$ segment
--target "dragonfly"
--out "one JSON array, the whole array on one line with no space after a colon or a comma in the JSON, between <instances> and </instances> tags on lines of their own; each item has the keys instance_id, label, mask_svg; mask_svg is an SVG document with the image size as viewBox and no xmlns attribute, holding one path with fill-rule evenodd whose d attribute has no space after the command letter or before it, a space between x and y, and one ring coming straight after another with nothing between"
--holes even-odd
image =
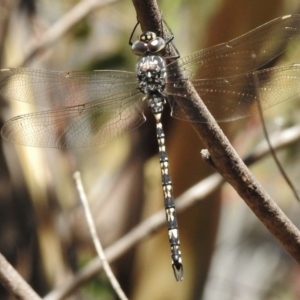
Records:
<instances>
[{"instance_id":1,"label":"dragonfly","mask_svg":"<svg viewBox=\"0 0 300 300\"><path fill-rule=\"evenodd\" d=\"M293 64L268 68L262 67L286 50L289 43L300 38L300 15L287 15L275 19L235 39L194 53L182 58L174 56L170 59L164 55L164 50L173 43L174 36L171 31L167 38L157 36L154 32L143 32L135 43L130 42L133 53L139 56L135 72L104 70L85 72L78 71L72 72L46 71L23 68L8 68L0 70L0 96L52 109L14 117L1 128L1 134L4 139L17 144L36 147L69 148L88 147L106 143L140 126L146 119L143 112L146 101L156 120L156 134L158 142L165 210L171 253L172 268L177 281L183 280L184 275L177 219L164 134L161 118L165 105L170 104L172 117L195 122L206 122L201 119L188 119L181 110L177 100L184 98L189 102L188 95L184 92L186 81L190 81L207 107L218 122L227 122L250 116L300 94L300 64ZM255 104L259 101L261 109Z\"/></svg>"}]
</instances>

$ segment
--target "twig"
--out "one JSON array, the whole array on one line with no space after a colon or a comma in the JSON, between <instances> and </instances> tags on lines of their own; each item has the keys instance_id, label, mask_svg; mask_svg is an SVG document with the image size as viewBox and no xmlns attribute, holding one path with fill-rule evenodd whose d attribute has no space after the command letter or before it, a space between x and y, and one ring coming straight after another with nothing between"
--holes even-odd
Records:
<instances>
[{"instance_id":1,"label":"twig","mask_svg":"<svg viewBox=\"0 0 300 300\"><path fill-rule=\"evenodd\" d=\"M54 24L42 35L40 40L34 43L29 47L29 51L24 60L20 64L20 66L24 66L28 64L38 53L45 51L47 47L51 45L64 35L74 26L81 20L97 8L108 4L117 1L115 0L84 0L75 5L71 10L64 14L62 18L60 19Z\"/></svg>"},{"instance_id":2,"label":"twig","mask_svg":"<svg viewBox=\"0 0 300 300\"><path fill-rule=\"evenodd\" d=\"M256 103L257 105L261 123L262 125L263 133L270 149L271 156L272 156L274 161L282 176L292 191L297 201L300 201L299 195L297 190L296 188L285 171L278 158L270 140L268 134L266 124L264 118L262 109L261 102L257 99ZM256 75L254 78L254 84L257 90L258 90L259 82L259 80Z\"/></svg>"},{"instance_id":3,"label":"twig","mask_svg":"<svg viewBox=\"0 0 300 300\"><path fill-rule=\"evenodd\" d=\"M288 146L300 139L300 125L296 125L294 126L286 129L279 132L280 133L275 133L270 136L270 141L273 146L273 149L277 151L278 150ZM256 148L254 152L247 156L244 160L244 161L247 165L251 165L254 162L264 157L269 154L270 154L268 150L270 150L267 143L263 140Z\"/></svg>"},{"instance_id":4,"label":"twig","mask_svg":"<svg viewBox=\"0 0 300 300\"><path fill-rule=\"evenodd\" d=\"M99 257L104 270L113 288L118 296L122 300L128 300L128 299L122 289L112 271L108 263L103 250L102 246L98 237L95 225L91 214L86 196L82 183L81 179L80 172L75 172L74 177L76 184L77 189L83 206L86 218L88 225L93 241L96 250Z\"/></svg>"},{"instance_id":5,"label":"twig","mask_svg":"<svg viewBox=\"0 0 300 300\"><path fill-rule=\"evenodd\" d=\"M112 245L105 249L105 255L108 262L113 262L141 240L152 233L156 233L158 229L165 224L165 211L161 210L150 217L131 230L130 232ZM212 193L222 185L226 181L218 174L213 174L195 185L182 194L176 201L177 212L180 213L184 211L196 203L205 199ZM92 277L99 273L102 267L101 262L97 259L93 259L90 263L85 266L81 271L77 273L75 277L61 287L53 291L46 296L43 300L61 300L65 297L73 292ZM289 145L300 139L300 124L280 132L270 136L274 149L280 149ZM270 153L267 143L264 141L259 144L252 154L248 156L245 160L250 165L260 160Z\"/></svg>"},{"instance_id":6,"label":"twig","mask_svg":"<svg viewBox=\"0 0 300 300\"><path fill-rule=\"evenodd\" d=\"M0 254L0 280L2 284L6 289L8 291L18 299L23 300L41 300L41 299L36 293L20 275L9 263L1 253Z\"/></svg>"},{"instance_id":7,"label":"twig","mask_svg":"<svg viewBox=\"0 0 300 300\"><path fill-rule=\"evenodd\" d=\"M197 92L189 81L184 81L182 84L186 98L177 97L177 102L183 111L190 120L204 120L204 123L191 123L210 154L217 171L223 176L228 183L230 183L240 196L259 219L278 240L282 245L299 264L300 262L300 234L297 228L287 217L272 199L263 189L259 183L248 169L236 152L204 104ZM155 0L148 1L138 0L132 0L137 10L137 15L143 31L148 30L147 24L156 22L157 18L162 18ZM184 76L178 64L176 72L179 78ZM154 32L160 30L160 25L156 29L151 27ZM145 12L152 12L147 14Z\"/></svg>"}]
</instances>

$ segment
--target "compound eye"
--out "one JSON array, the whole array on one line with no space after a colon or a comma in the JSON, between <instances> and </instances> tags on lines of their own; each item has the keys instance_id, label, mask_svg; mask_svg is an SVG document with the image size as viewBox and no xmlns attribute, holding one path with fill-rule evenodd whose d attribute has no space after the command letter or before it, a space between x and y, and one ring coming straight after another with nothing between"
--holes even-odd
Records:
<instances>
[{"instance_id":1,"label":"compound eye","mask_svg":"<svg viewBox=\"0 0 300 300\"><path fill-rule=\"evenodd\" d=\"M148 48L150 52L155 53L160 51L164 49L166 45L165 41L164 39L160 37L156 37L155 39L151 40L148 44Z\"/></svg>"},{"instance_id":2,"label":"compound eye","mask_svg":"<svg viewBox=\"0 0 300 300\"><path fill-rule=\"evenodd\" d=\"M147 43L143 42L138 40L133 43L131 48L132 48L133 53L139 56L144 55L148 50Z\"/></svg>"},{"instance_id":3,"label":"compound eye","mask_svg":"<svg viewBox=\"0 0 300 300\"><path fill-rule=\"evenodd\" d=\"M151 41L156 38L156 34L153 32L148 31L143 33L140 36L139 40L142 42L149 43L147 42Z\"/></svg>"}]
</instances>

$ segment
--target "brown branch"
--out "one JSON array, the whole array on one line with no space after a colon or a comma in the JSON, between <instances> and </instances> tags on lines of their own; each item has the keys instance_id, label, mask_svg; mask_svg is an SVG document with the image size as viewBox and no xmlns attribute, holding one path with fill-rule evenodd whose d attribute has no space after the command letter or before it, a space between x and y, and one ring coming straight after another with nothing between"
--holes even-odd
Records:
<instances>
[{"instance_id":1,"label":"brown branch","mask_svg":"<svg viewBox=\"0 0 300 300\"><path fill-rule=\"evenodd\" d=\"M264 190L251 173L238 155L214 119L193 87L191 83L187 81L185 85L185 94L189 97L180 99L177 101L181 108L190 120L205 120L205 123L191 123L210 154L217 171L224 177L226 181L232 185L237 192L255 214L268 229L279 241L282 245L294 258L300 264L300 236L299 231ZM140 0L132 0L137 11L137 15L143 30L152 30L155 32L160 31L160 27L157 23L157 19L161 19L161 15L155 0L148 1ZM177 73L181 75L181 71L178 66Z\"/></svg>"},{"instance_id":2,"label":"brown branch","mask_svg":"<svg viewBox=\"0 0 300 300\"><path fill-rule=\"evenodd\" d=\"M19 274L9 263L1 253L0 254L0 281L7 291L8 291L18 299L23 300L41 300L41 299L32 289L28 284Z\"/></svg>"},{"instance_id":3,"label":"brown branch","mask_svg":"<svg viewBox=\"0 0 300 300\"><path fill-rule=\"evenodd\" d=\"M108 263L98 236L96 228L89 206L85 191L82 183L81 178L80 172L76 171L73 175L82 205L84 209L85 217L87 221L90 232L95 248L104 270L107 277L113 289L118 296L120 300L128 300L128 299L121 287L110 266Z\"/></svg>"}]
</instances>

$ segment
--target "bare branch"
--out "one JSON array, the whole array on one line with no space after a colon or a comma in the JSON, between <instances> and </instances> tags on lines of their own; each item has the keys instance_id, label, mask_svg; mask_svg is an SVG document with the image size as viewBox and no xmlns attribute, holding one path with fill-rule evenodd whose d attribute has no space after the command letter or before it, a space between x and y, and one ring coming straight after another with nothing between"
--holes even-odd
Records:
<instances>
[{"instance_id":1,"label":"bare branch","mask_svg":"<svg viewBox=\"0 0 300 300\"><path fill-rule=\"evenodd\" d=\"M266 125L263 114L263 109L261 103L257 98L256 100L257 106L260 119L261 122L264 135L267 142L273 159L277 167L281 174L281 175L289 186L295 197L297 201L300 201L300 196L299 198L298 192L296 188L293 184L280 162L272 145L269 138ZM254 84L258 93L259 80L258 76L254 75Z\"/></svg>"},{"instance_id":2,"label":"bare branch","mask_svg":"<svg viewBox=\"0 0 300 300\"><path fill-rule=\"evenodd\" d=\"M108 263L98 236L94 222L90 211L86 195L82 184L81 177L79 172L75 172L74 177L76 184L77 189L83 206L86 218L88 225L93 241L96 250L102 264L104 270L113 288L118 296L122 300L126 300L128 299L122 289L112 271Z\"/></svg>"},{"instance_id":3,"label":"bare branch","mask_svg":"<svg viewBox=\"0 0 300 300\"><path fill-rule=\"evenodd\" d=\"M1 253L0 254L0 280L2 284L6 289L8 291L18 299L23 300L41 300L41 299L36 293L28 284L19 274L9 263Z\"/></svg>"},{"instance_id":4,"label":"bare branch","mask_svg":"<svg viewBox=\"0 0 300 300\"><path fill-rule=\"evenodd\" d=\"M299 140L300 136L300 125L296 125L296 126L291 127L281 131L282 132L272 134L270 137L270 141L273 146L273 150L278 150L286 147ZM256 148L254 152L244 159L244 162L248 165L250 165L254 162L261 159L270 153L268 145L264 139Z\"/></svg>"}]
</instances>

